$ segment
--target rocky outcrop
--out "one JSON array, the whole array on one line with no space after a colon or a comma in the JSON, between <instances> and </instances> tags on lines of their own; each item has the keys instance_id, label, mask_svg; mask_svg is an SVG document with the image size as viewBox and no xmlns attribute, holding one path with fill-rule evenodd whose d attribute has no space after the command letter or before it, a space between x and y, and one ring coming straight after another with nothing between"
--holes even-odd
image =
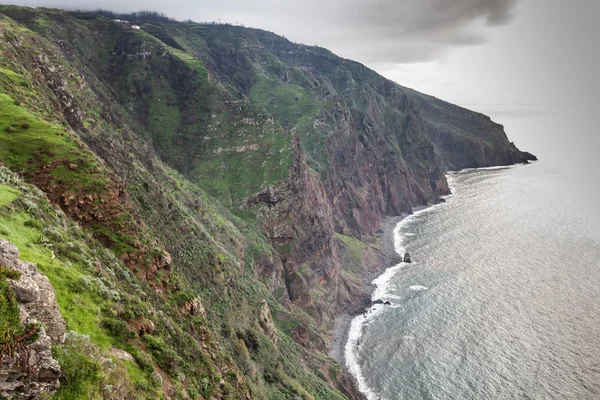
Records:
<instances>
[{"instance_id":1,"label":"rocky outcrop","mask_svg":"<svg viewBox=\"0 0 600 400\"><path fill-rule=\"evenodd\" d=\"M142 317L135 320L128 322L129 327L140 336L145 336L143 335L149 334L149 335L153 334L155 330L155 326L154 322L144 317Z\"/></svg>"},{"instance_id":2,"label":"rocky outcrop","mask_svg":"<svg viewBox=\"0 0 600 400\"><path fill-rule=\"evenodd\" d=\"M63 343L65 331L65 324L59 311L55 292L47 277L38 271L35 264L19 260L19 251L16 246L0 237L0 264L20 273L20 278L10 282L20 309L20 317L23 324L40 323L39 332L37 340L14 354L8 355L1 360L0 371L0 397L4 398L27 399L38 399L45 398L56 391L60 387L59 379L61 375L61 370L58 362L52 358L51 345Z\"/></svg>"},{"instance_id":3,"label":"rocky outcrop","mask_svg":"<svg viewBox=\"0 0 600 400\"><path fill-rule=\"evenodd\" d=\"M332 211L328 201L326 192L320 180L307 166L305 155L297 137L294 141L294 164L291 176L277 185L270 186L266 189L248 198L245 205L259 214L263 229L281 251L284 270L274 274L275 279L283 278L289 299L319 319L318 308L310 294L310 288L328 281L335 275L339 266L338 255L335 243L335 235Z\"/></svg>"},{"instance_id":4,"label":"rocky outcrop","mask_svg":"<svg viewBox=\"0 0 600 400\"><path fill-rule=\"evenodd\" d=\"M186 315L195 316L201 316L206 319L206 311L203 305L200 297L196 297L191 299L184 303L181 309L182 313Z\"/></svg>"},{"instance_id":5,"label":"rocky outcrop","mask_svg":"<svg viewBox=\"0 0 600 400\"><path fill-rule=\"evenodd\" d=\"M267 336L273 343L277 344L278 338L277 334L277 330L273 321L270 309L268 304L265 299L261 308L259 316L259 323L261 327Z\"/></svg>"}]
</instances>

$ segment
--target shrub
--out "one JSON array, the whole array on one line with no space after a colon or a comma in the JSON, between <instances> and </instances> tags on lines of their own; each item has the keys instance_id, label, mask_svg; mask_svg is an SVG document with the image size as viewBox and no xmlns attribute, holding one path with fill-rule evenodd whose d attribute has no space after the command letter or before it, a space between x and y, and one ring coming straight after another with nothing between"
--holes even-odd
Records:
<instances>
[{"instance_id":1,"label":"shrub","mask_svg":"<svg viewBox=\"0 0 600 400\"><path fill-rule=\"evenodd\" d=\"M53 346L53 356L59 363L62 369L61 386L53 399L77 399L92 398L100 395L101 369L100 363L94 359L93 355L97 353L98 351L86 335L81 335L74 332L68 332L64 346Z\"/></svg>"},{"instance_id":2,"label":"shrub","mask_svg":"<svg viewBox=\"0 0 600 400\"><path fill-rule=\"evenodd\" d=\"M149 354L143 352L136 348L134 348L130 353L135 359L139 367L145 372L150 373L154 373L154 366L152 358Z\"/></svg>"},{"instance_id":3,"label":"shrub","mask_svg":"<svg viewBox=\"0 0 600 400\"><path fill-rule=\"evenodd\" d=\"M130 329L126 322L118 319L112 318L106 318L102 321L102 325L113 338L117 339L120 343L125 343L136 336L135 332Z\"/></svg>"},{"instance_id":4,"label":"shrub","mask_svg":"<svg viewBox=\"0 0 600 400\"><path fill-rule=\"evenodd\" d=\"M248 350L243 340L241 339L237 339L234 344L234 354L242 361L246 361L250 358Z\"/></svg>"},{"instance_id":5,"label":"shrub","mask_svg":"<svg viewBox=\"0 0 600 400\"><path fill-rule=\"evenodd\" d=\"M178 372L179 366L182 360L180 356L159 337L157 337L150 335L145 335L144 338L146 342L148 349L156 362L161 368L171 376L175 376Z\"/></svg>"}]
</instances>

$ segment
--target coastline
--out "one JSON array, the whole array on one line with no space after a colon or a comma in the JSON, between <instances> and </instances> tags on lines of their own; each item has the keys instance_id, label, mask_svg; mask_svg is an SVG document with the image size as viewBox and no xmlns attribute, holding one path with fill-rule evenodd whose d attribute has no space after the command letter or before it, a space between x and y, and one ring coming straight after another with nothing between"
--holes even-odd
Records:
<instances>
[{"instance_id":1,"label":"coastline","mask_svg":"<svg viewBox=\"0 0 600 400\"><path fill-rule=\"evenodd\" d=\"M364 291L370 300L365 303L364 298L357 300L355 312L344 312L337 316L331 334L332 339L328 353L330 357L339 362L354 387L361 397L352 399L368 399L372 397L364 391L365 387L361 385L362 377L355 375L351 369L356 369L357 365L351 368L346 358L346 346L351 339L351 334L355 317L366 313L371 306L371 301L378 287L372 282L377 278L382 278L385 286L386 272L402 262L402 255L396 251L395 230L399 223L410 217L444 204L448 198L454 194L455 188L452 176L459 173L483 170L489 170L513 168L521 164L476 168L472 168L455 171L448 171L446 175L451 193L440 197L440 201L436 203L414 207L411 213L393 217L387 217L382 221L378 232L379 240L381 247L380 254L383 261L380 268L366 271L363 281ZM361 303L364 308L358 308ZM393 271L393 276L398 271Z\"/></svg>"},{"instance_id":2,"label":"coastline","mask_svg":"<svg viewBox=\"0 0 600 400\"><path fill-rule=\"evenodd\" d=\"M351 371L351 367L346 358L346 347L350 339L353 322L356 316L365 314L370 307L373 296L378 288L373 282L378 278L386 279L386 271L402 263L402 255L396 251L395 231L399 223L410 217L440 205L444 203L446 198L452 194L452 189L450 194L440 197L441 201L437 203L415 207L412 213L399 216L387 217L381 222L378 234L379 238L381 263L379 268L367 270L363 278L364 291L369 300L366 303L364 298L358 299L355 308L351 308L353 312L343 312L334 319L334 327L331 333L331 342L329 348L328 355L339 363L343 368L352 385L361 397L353 397L353 400L366 400L370 397L364 391L358 377ZM393 271L392 277L398 271Z\"/></svg>"},{"instance_id":3,"label":"coastline","mask_svg":"<svg viewBox=\"0 0 600 400\"><path fill-rule=\"evenodd\" d=\"M374 292L376 287L372 282L389 268L397 264L401 261L400 256L395 250L394 239L394 231L399 222L411 214L404 214L406 215L385 218L381 223L379 234L379 240L381 247L381 256L386 262L381 265L381 267L367 272L363 278L364 291L370 298ZM355 313L344 312L336 317L333 330L331 334L332 339L328 355L341 364L352 379L356 380L349 370L345 360L345 347L349 337L351 323L355 316L362 314L367 308Z\"/></svg>"}]
</instances>

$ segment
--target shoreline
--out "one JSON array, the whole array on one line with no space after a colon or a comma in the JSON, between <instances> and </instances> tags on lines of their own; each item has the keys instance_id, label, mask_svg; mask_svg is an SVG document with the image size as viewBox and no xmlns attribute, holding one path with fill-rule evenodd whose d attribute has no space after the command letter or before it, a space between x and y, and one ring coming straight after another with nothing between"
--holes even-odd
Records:
<instances>
[{"instance_id":1,"label":"shoreline","mask_svg":"<svg viewBox=\"0 0 600 400\"><path fill-rule=\"evenodd\" d=\"M351 307L350 311L344 312L334 318L334 327L331 333L331 341L328 351L328 355L339 363L353 388L352 392L357 393L359 396L352 396L350 400L367 400L371 398L367 391L359 366L353 364L346 359L346 347L350 340L360 340L355 337L351 338L355 317L366 314L369 309L373 307L373 297L378 289L377 285L373 283L377 278L386 278L386 272L402 263L403 254L396 252L395 230L400 223L410 217L440 205L446 202L446 198L452 195L452 191L447 195L441 196L439 202L431 204L414 207L411 213L404 213L400 216L389 216L384 218L380 224L380 228L377 233L381 247L379 254L382 260L381 267L366 271L363 277L363 285L365 296L357 300L355 307ZM388 280L399 271L395 270L392 275L387 277ZM352 370L358 368L357 376ZM387 282L384 281L382 287L385 288Z\"/></svg>"},{"instance_id":2,"label":"shoreline","mask_svg":"<svg viewBox=\"0 0 600 400\"><path fill-rule=\"evenodd\" d=\"M399 223L409 217L444 203L446 198L453 193L440 197L441 201L433 204L414 207L411 213L406 213L399 216L387 216L380 224L380 228L377 234L381 248L379 253L382 260L381 267L366 272L363 278L365 297L357 299L356 307L351 307L351 311L344 312L334 318L334 327L331 333L331 342L328 351L328 355L339 363L354 388L353 392L358 393L360 397L352 397L352 400L368 400L368 394L361 390L360 378L355 375L346 359L346 346L349 341L353 322L356 316L365 314L372 305L373 296L378 288L373 282L376 278L384 276L388 270L400 264L403 256L396 251L395 230Z\"/></svg>"},{"instance_id":3,"label":"shoreline","mask_svg":"<svg viewBox=\"0 0 600 400\"><path fill-rule=\"evenodd\" d=\"M450 171L446 173L449 185L450 193L440 197L440 201L436 203L414 207L410 214L406 213L399 216L389 216L384 218L377 233L381 247L380 254L383 260L381 267L366 272L363 278L364 291L369 300L365 303L365 298L357 299L355 312L344 312L334 318L334 327L331 332L331 341L328 351L328 355L339 363L361 397L352 399L368 399L368 395L360 390L359 378L352 373L346 359L346 345L350 339L350 335L353 321L356 316L365 314L372 305L371 301L378 286L372 283L375 279L385 274L386 271L402 262L402 255L396 252L394 231L398 224L407 218L423 211L445 203L448 197L453 196L455 187L450 183L452 175L467 172L486 170L505 169L517 167L522 164L514 164L512 165L464 169L456 171ZM364 308L359 308L361 304Z\"/></svg>"},{"instance_id":4,"label":"shoreline","mask_svg":"<svg viewBox=\"0 0 600 400\"><path fill-rule=\"evenodd\" d=\"M364 291L370 299L376 288L372 281L385 272L387 269L396 265L401 261L401 256L395 251L394 235L394 231L399 222L411 214L406 214L402 216L387 217L381 222L380 227L379 240L381 247L380 253L386 261L382 266L365 274L363 278ZM328 355L342 365L345 371L352 380L357 380L349 370L345 358L345 347L349 337L351 323L355 316L363 314L371 304L357 313L343 312L335 318L334 327L331 333L332 340L329 348ZM418 211L417 207L414 211Z\"/></svg>"}]
</instances>

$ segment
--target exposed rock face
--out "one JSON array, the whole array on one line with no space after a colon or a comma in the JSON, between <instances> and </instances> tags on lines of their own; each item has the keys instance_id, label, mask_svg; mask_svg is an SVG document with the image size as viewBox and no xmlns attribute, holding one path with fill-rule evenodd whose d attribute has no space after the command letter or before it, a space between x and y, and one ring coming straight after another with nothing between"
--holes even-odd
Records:
<instances>
[{"instance_id":1,"label":"exposed rock face","mask_svg":"<svg viewBox=\"0 0 600 400\"><path fill-rule=\"evenodd\" d=\"M11 284L21 311L20 315L23 323L38 321L41 325L38 339L32 344L28 346L28 352L17 354L14 358L6 357L1 361L0 370L0 397L4 398L27 399L39 399L55 392L60 386L59 379L61 375L61 370L57 361L52 358L51 345L60 343L64 340L65 324L59 311L55 292L47 277L39 272L33 263L19 261L19 251L16 246L0 237L0 264L20 272L22 276ZM22 357L28 354L25 372L20 366L19 356Z\"/></svg>"},{"instance_id":2,"label":"exposed rock face","mask_svg":"<svg viewBox=\"0 0 600 400\"><path fill-rule=\"evenodd\" d=\"M274 274L277 278L283 276L289 298L295 303L317 315L318 311L309 293L312 286L330 280L336 273L339 264L335 241L332 211L324 187L316 175L308 168L303 150L297 137L294 142L295 161L291 177L277 185L271 186L248 199L246 203L246 207L255 207L260 214L264 229L275 244L283 249L290 248L289 253L283 253L283 271ZM308 274L297 273L304 264L312 266Z\"/></svg>"},{"instance_id":3,"label":"exposed rock face","mask_svg":"<svg viewBox=\"0 0 600 400\"><path fill-rule=\"evenodd\" d=\"M268 337L273 341L273 343L277 344L278 338L277 334L277 330L273 322L270 309L267 302L264 300L259 316L259 323L261 327L265 332Z\"/></svg>"},{"instance_id":4,"label":"exposed rock face","mask_svg":"<svg viewBox=\"0 0 600 400\"><path fill-rule=\"evenodd\" d=\"M206 318L206 311L201 301L201 297L196 297L186 302L182 307L182 312L187 315L197 316L201 316Z\"/></svg>"},{"instance_id":5,"label":"exposed rock face","mask_svg":"<svg viewBox=\"0 0 600 400\"><path fill-rule=\"evenodd\" d=\"M144 317L135 320L128 323L130 328L136 332L141 336L154 333L155 327L154 322Z\"/></svg>"}]
</instances>

